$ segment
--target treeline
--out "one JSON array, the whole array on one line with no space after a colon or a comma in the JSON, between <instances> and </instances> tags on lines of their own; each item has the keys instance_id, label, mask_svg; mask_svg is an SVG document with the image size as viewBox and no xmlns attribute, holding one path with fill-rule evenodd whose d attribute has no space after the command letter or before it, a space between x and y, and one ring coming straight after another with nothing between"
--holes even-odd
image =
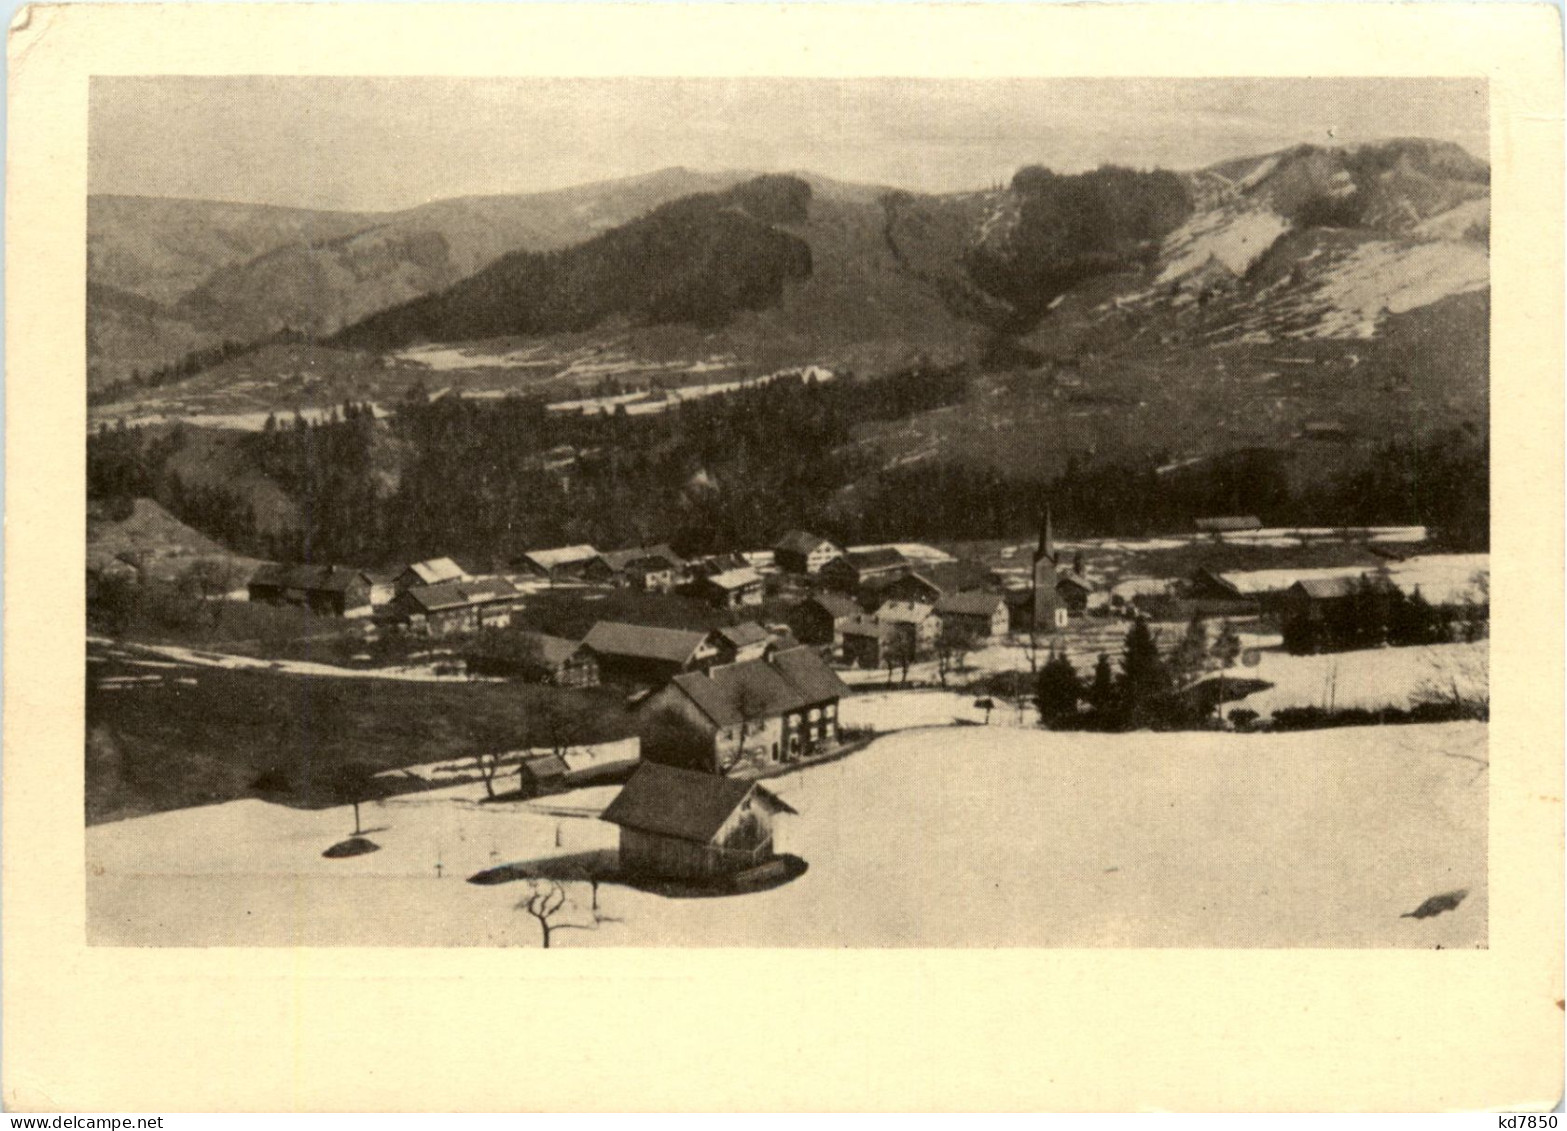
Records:
<instances>
[{"instance_id":1,"label":"treeline","mask_svg":"<svg viewBox=\"0 0 1567 1131\"><path fill-rule=\"evenodd\" d=\"M612 316L623 316L638 324L691 323L707 327L723 325L737 312L764 308L780 300L786 283L809 278L812 268L810 245L773 225L805 220L811 193L808 183L793 177L769 175L718 193L699 193L664 204L643 217L568 249L544 253L513 252L449 289L384 310L338 333L331 345L391 349L421 340L455 341L504 335L586 331Z\"/></svg>"},{"instance_id":2,"label":"treeline","mask_svg":"<svg viewBox=\"0 0 1567 1131\"><path fill-rule=\"evenodd\" d=\"M1141 263L1157 251L1157 241L1189 218L1195 204L1181 177L1161 169L1145 173L1113 165L1076 175L1061 175L1039 166L1021 168L1012 179L1012 190L1019 199L1019 220L1006 248L1000 251L981 245L968 252L964 263L971 277L985 291L1008 302L1017 313L1017 328L1029 327L1041 317L1052 300L1085 280Z\"/></svg>"},{"instance_id":3,"label":"treeline","mask_svg":"<svg viewBox=\"0 0 1567 1131\"><path fill-rule=\"evenodd\" d=\"M1368 649L1383 646L1413 646L1482 639L1487 633L1488 611L1483 593L1462 607L1433 606L1417 588L1407 594L1391 583L1372 577L1361 577L1347 597L1325 603L1312 613L1287 611L1281 626L1284 648L1292 654Z\"/></svg>"},{"instance_id":4,"label":"treeline","mask_svg":"<svg viewBox=\"0 0 1567 1131\"><path fill-rule=\"evenodd\" d=\"M1299 482L1290 474L1286 454L1272 449L1249 449L1226 453L1174 474L1160 475L1162 452L1097 462L1071 458L1062 474L1053 478L1005 477L991 468L950 462L924 463L882 471L856 501L855 513L842 521L864 542L908 538L960 540L1013 537L1033 532L1045 501L1050 502L1058 527L1085 536L1137 536L1191 529L1195 517L1219 514L1256 514L1266 525L1426 525L1448 548L1480 551L1489 547L1489 444L1485 433L1461 427L1421 438L1388 441L1372 451L1364 462L1324 481Z\"/></svg>"},{"instance_id":5,"label":"treeline","mask_svg":"<svg viewBox=\"0 0 1567 1131\"><path fill-rule=\"evenodd\" d=\"M252 354L270 345L304 343L312 340L310 334L285 327L276 333L257 340L244 342L227 339L216 345L191 351L176 362L153 369L146 374L134 369L129 377L116 380L88 391L88 405L112 403L129 398L140 392L187 379L230 360Z\"/></svg>"},{"instance_id":6,"label":"treeline","mask_svg":"<svg viewBox=\"0 0 1567 1131\"><path fill-rule=\"evenodd\" d=\"M769 545L784 530L799 526L848 543L905 540L955 541L1031 536L1047 501L1059 528L1081 536L1141 536L1191 528L1195 516L1256 513L1267 525L1425 525L1448 549L1487 550L1489 522L1489 442L1482 431L1462 429L1380 445L1362 463L1324 481L1297 482L1283 453L1261 448L1234 452L1161 476L1162 453L1104 461L1072 459L1058 477L1009 476L973 463L931 462L882 468L878 452L853 443L857 426L959 403L968 389L964 367L918 368L885 378L784 379L638 416L552 413L537 399L409 398L388 421L377 423L367 406L347 405L323 422L284 417L244 439L255 466L296 500L300 526L280 534L262 533L243 494L223 484L182 482L167 466L181 430L103 428L88 444L88 496L100 500L155 496L178 517L239 550L265 557L375 564L450 553L499 562L541 546L588 542L608 548L667 540L685 554Z\"/></svg>"}]
</instances>

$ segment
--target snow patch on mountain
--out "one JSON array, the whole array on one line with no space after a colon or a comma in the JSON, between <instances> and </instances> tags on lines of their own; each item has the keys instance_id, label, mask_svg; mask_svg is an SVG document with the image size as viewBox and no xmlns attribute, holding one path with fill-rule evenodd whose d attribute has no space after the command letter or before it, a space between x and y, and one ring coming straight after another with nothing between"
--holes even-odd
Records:
<instances>
[{"instance_id":1,"label":"snow patch on mountain","mask_svg":"<svg viewBox=\"0 0 1567 1131\"><path fill-rule=\"evenodd\" d=\"M1290 227L1289 222L1274 212L1255 209L1224 208L1198 214L1166 237L1162 251L1163 269L1155 282L1160 285L1168 284L1202 269L1215 260L1237 276L1243 275Z\"/></svg>"}]
</instances>

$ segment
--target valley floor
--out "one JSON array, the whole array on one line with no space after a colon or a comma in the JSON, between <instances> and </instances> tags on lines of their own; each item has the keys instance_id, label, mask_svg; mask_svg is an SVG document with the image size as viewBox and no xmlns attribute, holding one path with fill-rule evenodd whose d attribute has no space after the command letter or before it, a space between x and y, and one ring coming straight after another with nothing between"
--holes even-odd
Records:
<instances>
[{"instance_id":1,"label":"valley floor","mask_svg":"<svg viewBox=\"0 0 1567 1131\"><path fill-rule=\"evenodd\" d=\"M778 848L807 860L806 874L773 891L725 898L672 899L606 883L596 924L585 884L572 884L568 919L583 928L557 934L555 946L1485 947L1486 943L1487 730L1483 724L1459 723L1268 735L1192 733L1064 734L1012 727L936 726L887 735L852 757L768 781L800 813L780 826ZM336 861L320 854L351 831L348 809L301 811L248 800L109 823L86 830L88 938L96 945L286 945L539 946L538 925L515 907L527 884L473 885L465 878L495 865L611 850L617 831L595 818L616 791L609 786L525 803L479 804L482 787L472 783L364 807L365 832L382 850ZM899 713L910 722L939 722L955 697L915 691L882 699L923 696L924 709ZM1426 918L1405 917L1433 895L1466 890L1456 909Z\"/></svg>"}]
</instances>

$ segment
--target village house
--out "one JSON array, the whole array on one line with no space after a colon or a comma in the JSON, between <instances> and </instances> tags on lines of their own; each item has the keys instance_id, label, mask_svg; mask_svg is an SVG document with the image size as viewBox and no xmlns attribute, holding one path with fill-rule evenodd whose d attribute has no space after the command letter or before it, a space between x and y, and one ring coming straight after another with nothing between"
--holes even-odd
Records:
<instances>
[{"instance_id":1,"label":"village house","mask_svg":"<svg viewBox=\"0 0 1567 1131\"><path fill-rule=\"evenodd\" d=\"M550 750L535 749L501 754L498 760L503 767L516 762L520 791L529 796L627 779L641 764L640 738L630 737L603 743Z\"/></svg>"},{"instance_id":2,"label":"village house","mask_svg":"<svg viewBox=\"0 0 1567 1131\"><path fill-rule=\"evenodd\" d=\"M594 625L582 643L597 659L601 680L641 686L660 686L679 673L707 666L717 661L721 652L716 636L711 631L661 628L605 621Z\"/></svg>"},{"instance_id":3,"label":"village house","mask_svg":"<svg viewBox=\"0 0 1567 1131\"><path fill-rule=\"evenodd\" d=\"M945 593L941 586L918 570L901 575L893 574L870 579L859 587L858 598L860 606L868 612L873 611L889 601L901 601L928 604L933 604Z\"/></svg>"},{"instance_id":4,"label":"village house","mask_svg":"<svg viewBox=\"0 0 1567 1131\"><path fill-rule=\"evenodd\" d=\"M1061 603L1070 613L1079 615L1086 611L1090 600L1095 591L1095 587L1085 574L1078 570L1061 570L1057 576L1056 591Z\"/></svg>"},{"instance_id":5,"label":"village house","mask_svg":"<svg viewBox=\"0 0 1567 1131\"><path fill-rule=\"evenodd\" d=\"M863 585L885 577L900 576L909 570L910 563L901 552L891 546L859 551L849 551L834 558L822 566L819 575L823 583L838 591L853 593Z\"/></svg>"},{"instance_id":6,"label":"village house","mask_svg":"<svg viewBox=\"0 0 1567 1131\"><path fill-rule=\"evenodd\" d=\"M1007 604L1001 595L988 593L965 593L944 597L935 605L934 612L940 623L940 632L955 628L965 630L976 639L985 639L1002 636L1007 632L1010 621Z\"/></svg>"},{"instance_id":7,"label":"village house","mask_svg":"<svg viewBox=\"0 0 1567 1131\"><path fill-rule=\"evenodd\" d=\"M608 580L612 584L648 592L671 593L679 581L684 568L684 561L668 545L660 544L605 552L599 556L608 570ZM589 576L598 571L590 566Z\"/></svg>"},{"instance_id":8,"label":"village house","mask_svg":"<svg viewBox=\"0 0 1567 1131\"><path fill-rule=\"evenodd\" d=\"M517 594L516 588L502 578L463 581L449 581L408 588L396 596L390 605L391 619L411 632L432 638L509 627Z\"/></svg>"},{"instance_id":9,"label":"village house","mask_svg":"<svg viewBox=\"0 0 1567 1131\"><path fill-rule=\"evenodd\" d=\"M1220 573L1207 567L1198 567L1190 578L1187 589L1187 596L1192 604L1192 614L1203 617L1224 616L1249 616L1258 614L1259 606L1257 598L1243 591L1231 580Z\"/></svg>"},{"instance_id":10,"label":"village house","mask_svg":"<svg viewBox=\"0 0 1567 1131\"><path fill-rule=\"evenodd\" d=\"M812 648L796 647L759 659L680 674L640 707L646 758L718 774L738 773L807 758L839 745L838 704L848 689Z\"/></svg>"},{"instance_id":11,"label":"village house","mask_svg":"<svg viewBox=\"0 0 1567 1131\"><path fill-rule=\"evenodd\" d=\"M792 530L784 535L773 548L775 565L782 571L799 574L815 575L830 561L843 553L842 549L824 538L799 530Z\"/></svg>"},{"instance_id":12,"label":"village house","mask_svg":"<svg viewBox=\"0 0 1567 1131\"><path fill-rule=\"evenodd\" d=\"M831 593L823 593L811 597L793 606L787 614L788 624L795 638L802 644L836 648L841 645L841 631L843 626L860 614L860 607L848 597Z\"/></svg>"},{"instance_id":13,"label":"village house","mask_svg":"<svg viewBox=\"0 0 1567 1131\"><path fill-rule=\"evenodd\" d=\"M470 580L470 576L450 558L443 557L410 564L394 577L392 585L395 593L400 593L414 587L439 584L445 582Z\"/></svg>"},{"instance_id":14,"label":"village house","mask_svg":"<svg viewBox=\"0 0 1567 1131\"><path fill-rule=\"evenodd\" d=\"M518 571L553 584L562 582L588 580L591 573L600 573L606 582L609 574L607 563L592 545L580 545L530 551L522 556L514 563Z\"/></svg>"},{"instance_id":15,"label":"village house","mask_svg":"<svg viewBox=\"0 0 1567 1131\"><path fill-rule=\"evenodd\" d=\"M750 568L750 562L740 553L727 552L702 556L689 560L686 564L686 571L693 580L711 576L735 570Z\"/></svg>"},{"instance_id":16,"label":"village house","mask_svg":"<svg viewBox=\"0 0 1567 1131\"><path fill-rule=\"evenodd\" d=\"M875 611L874 619L883 624L890 626L913 656L924 655L935 645L941 621L934 615L934 606L930 604L904 601L887 601Z\"/></svg>"},{"instance_id":17,"label":"village house","mask_svg":"<svg viewBox=\"0 0 1567 1131\"><path fill-rule=\"evenodd\" d=\"M695 579L689 586L689 593L720 609L730 610L759 605L763 602L763 581L760 574L747 566Z\"/></svg>"},{"instance_id":18,"label":"village house","mask_svg":"<svg viewBox=\"0 0 1567 1131\"><path fill-rule=\"evenodd\" d=\"M873 669L881 665L884 655L897 636L897 631L892 625L883 623L869 615L853 617L841 626L839 633L841 640L841 656L844 663L861 668Z\"/></svg>"},{"instance_id":19,"label":"village house","mask_svg":"<svg viewBox=\"0 0 1567 1131\"><path fill-rule=\"evenodd\" d=\"M735 625L722 627L715 630L720 650L719 663L733 663L762 658L773 643L773 636L755 622L745 621Z\"/></svg>"},{"instance_id":20,"label":"village house","mask_svg":"<svg viewBox=\"0 0 1567 1131\"><path fill-rule=\"evenodd\" d=\"M316 614L353 618L370 616L373 610L372 597L374 582L367 572L346 567L265 563L253 574L247 586L248 599L254 602L305 607Z\"/></svg>"},{"instance_id":21,"label":"village house","mask_svg":"<svg viewBox=\"0 0 1567 1131\"><path fill-rule=\"evenodd\" d=\"M719 881L767 862L774 854L774 817L797 811L759 784L705 774L653 763L644 763L601 815L603 820L619 827L619 864L628 874L697 881Z\"/></svg>"},{"instance_id":22,"label":"village house","mask_svg":"<svg viewBox=\"0 0 1567 1131\"><path fill-rule=\"evenodd\" d=\"M512 676L530 682L559 687L591 687L599 684L598 660L592 651L579 642L535 632L514 632L500 638L501 646L484 648L466 657L467 667L471 674Z\"/></svg>"}]
</instances>

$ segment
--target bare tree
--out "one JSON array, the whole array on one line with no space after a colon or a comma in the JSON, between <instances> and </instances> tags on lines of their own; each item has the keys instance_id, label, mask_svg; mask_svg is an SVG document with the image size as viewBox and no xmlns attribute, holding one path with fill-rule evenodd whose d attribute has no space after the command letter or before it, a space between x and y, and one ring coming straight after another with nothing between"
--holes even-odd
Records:
<instances>
[{"instance_id":1,"label":"bare tree","mask_svg":"<svg viewBox=\"0 0 1567 1131\"><path fill-rule=\"evenodd\" d=\"M975 645L976 635L973 629L962 622L949 621L943 623L937 641L936 650L938 676L942 686L946 686L947 675L962 668L968 654Z\"/></svg>"},{"instance_id":2,"label":"bare tree","mask_svg":"<svg viewBox=\"0 0 1567 1131\"><path fill-rule=\"evenodd\" d=\"M493 783L500 769L503 751L477 751L474 756L475 765L479 772L485 788L487 797L492 799L496 796Z\"/></svg>"},{"instance_id":3,"label":"bare tree","mask_svg":"<svg viewBox=\"0 0 1567 1131\"><path fill-rule=\"evenodd\" d=\"M565 885L555 880L544 878L528 879L529 893L516 905L516 909L524 911L540 924L543 948L549 949L553 932L569 929L592 930L597 924L586 924L561 921L559 917L571 906Z\"/></svg>"},{"instance_id":4,"label":"bare tree","mask_svg":"<svg viewBox=\"0 0 1567 1131\"><path fill-rule=\"evenodd\" d=\"M362 835L360 812L361 803L383 796L384 784L377 776L378 772L375 767L361 762L348 762L335 767L329 774L327 784L334 801L352 806L354 821L353 836Z\"/></svg>"},{"instance_id":5,"label":"bare tree","mask_svg":"<svg viewBox=\"0 0 1567 1131\"><path fill-rule=\"evenodd\" d=\"M890 690L894 670L901 669L901 681L903 685L907 684L909 668L914 658L914 642L911 635L902 631L894 633L883 653L883 658L888 670L888 685Z\"/></svg>"},{"instance_id":6,"label":"bare tree","mask_svg":"<svg viewBox=\"0 0 1567 1131\"><path fill-rule=\"evenodd\" d=\"M1038 660L1041 647L1040 635L1035 627L1031 626L1019 635L1018 639L1029 665L1030 674L1038 676Z\"/></svg>"}]
</instances>

